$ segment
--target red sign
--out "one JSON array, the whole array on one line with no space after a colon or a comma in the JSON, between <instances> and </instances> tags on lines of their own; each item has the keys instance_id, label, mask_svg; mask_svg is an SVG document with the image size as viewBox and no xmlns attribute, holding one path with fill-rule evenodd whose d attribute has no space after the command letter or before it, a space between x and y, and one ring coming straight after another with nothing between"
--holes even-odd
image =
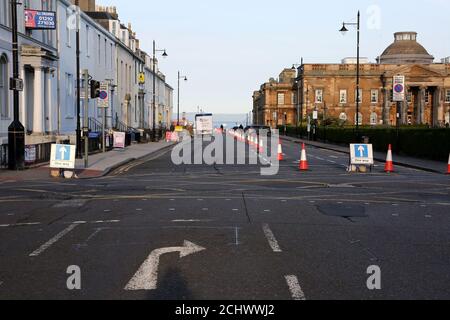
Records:
<instances>
[{"instance_id":1,"label":"red sign","mask_svg":"<svg viewBox=\"0 0 450 320\"><path fill-rule=\"evenodd\" d=\"M50 11L42 11L26 9L24 11L25 28L28 29L52 30L56 29L56 12Z\"/></svg>"}]
</instances>

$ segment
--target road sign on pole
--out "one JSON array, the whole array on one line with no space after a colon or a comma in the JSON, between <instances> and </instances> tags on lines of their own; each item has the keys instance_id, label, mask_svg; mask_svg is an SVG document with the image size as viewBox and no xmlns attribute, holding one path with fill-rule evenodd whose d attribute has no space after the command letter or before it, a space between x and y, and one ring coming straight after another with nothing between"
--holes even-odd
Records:
<instances>
[{"instance_id":1,"label":"road sign on pole","mask_svg":"<svg viewBox=\"0 0 450 320\"><path fill-rule=\"evenodd\" d=\"M109 106L109 91L108 93L109 87L107 82L102 82L100 86L100 91L98 101L98 107L101 108L108 108Z\"/></svg>"},{"instance_id":2,"label":"road sign on pole","mask_svg":"<svg viewBox=\"0 0 450 320\"><path fill-rule=\"evenodd\" d=\"M393 101L396 102L403 102L405 99L405 76L397 75L398 76L394 76L393 83Z\"/></svg>"}]
</instances>

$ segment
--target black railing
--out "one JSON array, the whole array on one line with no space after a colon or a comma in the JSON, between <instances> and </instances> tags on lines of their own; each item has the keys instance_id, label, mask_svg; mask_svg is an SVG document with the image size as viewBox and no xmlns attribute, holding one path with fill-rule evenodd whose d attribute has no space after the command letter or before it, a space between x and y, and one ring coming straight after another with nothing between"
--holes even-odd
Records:
<instances>
[{"instance_id":1,"label":"black railing","mask_svg":"<svg viewBox=\"0 0 450 320\"><path fill-rule=\"evenodd\" d=\"M94 118L90 117L89 120L89 131L92 132L102 132L103 128L103 124L101 122Z\"/></svg>"},{"instance_id":2,"label":"black railing","mask_svg":"<svg viewBox=\"0 0 450 320\"><path fill-rule=\"evenodd\" d=\"M7 144L3 144L1 145L0 146L0 168L7 168L8 164L8 146Z\"/></svg>"}]
</instances>

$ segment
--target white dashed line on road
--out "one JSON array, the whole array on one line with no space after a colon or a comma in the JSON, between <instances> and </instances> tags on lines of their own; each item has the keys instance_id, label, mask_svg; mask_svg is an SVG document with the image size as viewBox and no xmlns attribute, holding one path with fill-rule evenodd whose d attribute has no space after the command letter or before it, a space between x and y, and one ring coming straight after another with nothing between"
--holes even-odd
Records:
<instances>
[{"instance_id":1,"label":"white dashed line on road","mask_svg":"<svg viewBox=\"0 0 450 320\"><path fill-rule=\"evenodd\" d=\"M0 225L0 227L4 227L2 228L9 227L17 227L32 226L39 225L42 223L38 222L34 222L36 223L27 223L11 224L4 224Z\"/></svg>"},{"instance_id":2,"label":"white dashed line on road","mask_svg":"<svg viewBox=\"0 0 450 320\"><path fill-rule=\"evenodd\" d=\"M273 233L268 224L263 224L263 230L266 237L272 250L277 253L281 253L282 251Z\"/></svg>"},{"instance_id":3,"label":"white dashed line on road","mask_svg":"<svg viewBox=\"0 0 450 320\"><path fill-rule=\"evenodd\" d=\"M292 298L297 301L305 301L306 299L305 295L300 285L297 277L293 275L287 275L289 276L285 276L286 281L290 290Z\"/></svg>"},{"instance_id":4,"label":"white dashed line on road","mask_svg":"<svg viewBox=\"0 0 450 320\"><path fill-rule=\"evenodd\" d=\"M37 257L49 248L63 237L74 229L80 224L72 224L68 227L52 238L35 251L28 256L32 257Z\"/></svg>"}]
</instances>

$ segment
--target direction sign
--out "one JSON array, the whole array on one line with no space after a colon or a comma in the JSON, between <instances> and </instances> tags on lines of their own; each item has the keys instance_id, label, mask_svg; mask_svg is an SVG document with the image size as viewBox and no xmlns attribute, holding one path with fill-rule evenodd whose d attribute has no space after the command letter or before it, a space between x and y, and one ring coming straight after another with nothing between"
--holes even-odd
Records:
<instances>
[{"instance_id":1,"label":"direction sign","mask_svg":"<svg viewBox=\"0 0 450 320\"><path fill-rule=\"evenodd\" d=\"M373 152L373 146L370 144L351 144L350 146L351 160L351 164L354 165L374 165Z\"/></svg>"},{"instance_id":2,"label":"direction sign","mask_svg":"<svg viewBox=\"0 0 450 320\"><path fill-rule=\"evenodd\" d=\"M72 169L76 168L75 167L75 160L76 146L72 145L53 144L51 148L51 155L50 168Z\"/></svg>"},{"instance_id":3,"label":"direction sign","mask_svg":"<svg viewBox=\"0 0 450 320\"><path fill-rule=\"evenodd\" d=\"M405 100L405 76L394 76L393 83L393 101L396 102L401 102Z\"/></svg>"}]
</instances>

